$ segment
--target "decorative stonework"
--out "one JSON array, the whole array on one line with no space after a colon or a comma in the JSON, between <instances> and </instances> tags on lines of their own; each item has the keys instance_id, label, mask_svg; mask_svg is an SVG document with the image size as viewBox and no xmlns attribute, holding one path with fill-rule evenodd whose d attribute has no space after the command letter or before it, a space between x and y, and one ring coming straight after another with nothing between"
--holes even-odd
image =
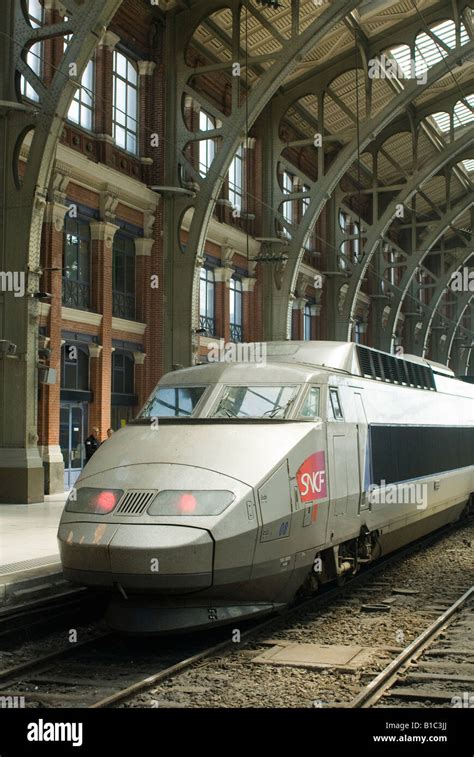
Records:
<instances>
[{"instance_id":1,"label":"decorative stonework","mask_svg":"<svg viewBox=\"0 0 474 757\"><path fill-rule=\"evenodd\" d=\"M65 215L68 210L68 206L57 203L51 202L47 204L45 214L45 219L46 223L52 224L57 232L63 231L64 227Z\"/></svg>"},{"instance_id":2,"label":"decorative stonework","mask_svg":"<svg viewBox=\"0 0 474 757\"><path fill-rule=\"evenodd\" d=\"M149 206L144 212L144 223L143 221L144 235L145 237L149 238L153 237L153 231L156 218L156 206Z\"/></svg>"},{"instance_id":3,"label":"decorative stonework","mask_svg":"<svg viewBox=\"0 0 474 757\"><path fill-rule=\"evenodd\" d=\"M244 144L245 149L249 150L255 148L256 141L256 137L246 137L243 144Z\"/></svg>"},{"instance_id":4,"label":"decorative stonework","mask_svg":"<svg viewBox=\"0 0 474 757\"><path fill-rule=\"evenodd\" d=\"M252 293L254 291L257 280L256 278L252 277L244 277L241 279L243 292L248 292Z\"/></svg>"},{"instance_id":5,"label":"decorative stonework","mask_svg":"<svg viewBox=\"0 0 474 757\"><path fill-rule=\"evenodd\" d=\"M195 262L195 266L198 270L204 265L205 259L205 255L206 254L203 253L196 255Z\"/></svg>"},{"instance_id":6,"label":"decorative stonework","mask_svg":"<svg viewBox=\"0 0 474 757\"><path fill-rule=\"evenodd\" d=\"M298 310L303 313L305 307L307 303L308 302L306 298L302 297L295 297L292 302L292 309L294 310Z\"/></svg>"},{"instance_id":7,"label":"decorative stonework","mask_svg":"<svg viewBox=\"0 0 474 757\"><path fill-rule=\"evenodd\" d=\"M36 213L43 213L47 202L47 193L43 190L37 189L34 199L34 209Z\"/></svg>"},{"instance_id":8,"label":"decorative stonework","mask_svg":"<svg viewBox=\"0 0 474 757\"><path fill-rule=\"evenodd\" d=\"M154 238L139 237L134 239L135 247L135 251L137 256L150 257L154 243Z\"/></svg>"},{"instance_id":9,"label":"decorative stonework","mask_svg":"<svg viewBox=\"0 0 474 757\"><path fill-rule=\"evenodd\" d=\"M153 61L141 60L137 62L139 74L141 76L149 76L153 74L157 64Z\"/></svg>"},{"instance_id":10,"label":"decorative stonework","mask_svg":"<svg viewBox=\"0 0 474 757\"><path fill-rule=\"evenodd\" d=\"M225 266L222 267L216 267L214 270L214 277L216 282L221 282L225 283L228 288L231 279L234 272L232 268Z\"/></svg>"},{"instance_id":11,"label":"decorative stonework","mask_svg":"<svg viewBox=\"0 0 474 757\"><path fill-rule=\"evenodd\" d=\"M102 220L109 223L113 223L116 217L115 213L119 200L119 194L108 187L105 190L100 192L100 215Z\"/></svg>"},{"instance_id":12,"label":"decorative stonework","mask_svg":"<svg viewBox=\"0 0 474 757\"><path fill-rule=\"evenodd\" d=\"M348 286L350 286L346 283L345 283L339 288L338 297L338 309L339 313L342 313L344 305L345 300L347 295Z\"/></svg>"},{"instance_id":13,"label":"decorative stonework","mask_svg":"<svg viewBox=\"0 0 474 757\"><path fill-rule=\"evenodd\" d=\"M91 343L90 342L88 346L89 352L90 359L91 358L99 358L101 352L103 348L102 345Z\"/></svg>"},{"instance_id":14,"label":"decorative stonework","mask_svg":"<svg viewBox=\"0 0 474 757\"><path fill-rule=\"evenodd\" d=\"M108 249L112 248L115 233L119 230L119 226L103 221L92 221L90 224L91 240L96 241L103 242Z\"/></svg>"},{"instance_id":15,"label":"decorative stonework","mask_svg":"<svg viewBox=\"0 0 474 757\"><path fill-rule=\"evenodd\" d=\"M85 324L89 326L94 326L99 327L102 322L102 314L91 312L93 311L88 311L65 307L63 305L61 312L61 316L62 320L67 320ZM41 303L43 307L46 303ZM47 308L51 308L49 304Z\"/></svg>"},{"instance_id":16,"label":"decorative stonework","mask_svg":"<svg viewBox=\"0 0 474 757\"><path fill-rule=\"evenodd\" d=\"M306 296L306 292L307 288L314 285L314 278L306 274L302 274L300 273L298 277L296 288L296 293L298 297L303 298Z\"/></svg>"},{"instance_id":17,"label":"decorative stonework","mask_svg":"<svg viewBox=\"0 0 474 757\"><path fill-rule=\"evenodd\" d=\"M109 30L105 30L102 36L99 40L98 47L105 46L112 52L117 44L120 40L120 36L116 34Z\"/></svg>"},{"instance_id":18,"label":"decorative stonework","mask_svg":"<svg viewBox=\"0 0 474 757\"><path fill-rule=\"evenodd\" d=\"M228 264L232 264L233 257L237 252L237 250L227 242L221 246L221 258L223 263Z\"/></svg>"},{"instance_id":19,"label":"decorative stonework","mask_svg":"<svg viewBox=\"0 0 474 757\"><path fill-rule=\"evenodd\" d=\"M146 355L146 353L139 351L134 351L133 353L134 361L136 365L143 365L145 361Z\"/></svg>"},{"instance_id":20,"label":"decorative stonework","mask_svg":"<svg viewBox=\"0 0 474 757\"><path fill-rule=\"evenodd\" d=\"M114 316L112 319L112 327L113 331L117 332L126 332L130 334L137 335L143 335L145 332L148 324L135 321L131 321L126 319L122 319Z\"/></svg>"},{"instance_id":21,"label":"decorative stonework","mask_svg":"<svg viewBox=\"0 0 474 757\"><path fill-rule=\"evenodd\" d=\"M199 102L195 100L192 96L188 95L187 94L184 98L184 106L185 110L192 110L196 113L200 113L200 106Z\"/></svg>"},{"instance_id":22,"label":"decorative stonework","mask_svg":"<svg viewBox=\"0 0 474 757\"><path fill-rule=\"evenodd\" d=\"M70 172L65 167L57 165L51 180L49 193L49 200L53 203L65 205L66 203L67 189L71 179Z\"/></svg>"}]
</instances>

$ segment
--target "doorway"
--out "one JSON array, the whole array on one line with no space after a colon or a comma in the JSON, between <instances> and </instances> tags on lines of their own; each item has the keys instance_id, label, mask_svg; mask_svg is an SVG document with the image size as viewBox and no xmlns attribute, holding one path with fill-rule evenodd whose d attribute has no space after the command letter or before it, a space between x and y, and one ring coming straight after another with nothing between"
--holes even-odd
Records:
<instances>
[{"instance_id":1,"label":"doorway","mask_svg":"<svg viewBox=\"0 0 474 757\"><path fill-rule=\"evenodd\" d=\"M61 402L60 411L60 444L64 462L64 484L65 490L70 490L74 485L84 466L85 458L85 449L84 445L85 433L87 426L87 403L83 403Z\"/></svg>"}]
</instances>

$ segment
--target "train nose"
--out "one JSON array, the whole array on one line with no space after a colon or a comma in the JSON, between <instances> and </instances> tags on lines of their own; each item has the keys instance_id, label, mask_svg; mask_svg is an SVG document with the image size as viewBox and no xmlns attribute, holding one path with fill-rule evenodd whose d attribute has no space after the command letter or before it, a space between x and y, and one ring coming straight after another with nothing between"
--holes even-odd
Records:
<instances>
[{"instance_id":1,"label":"train nose","mask_svg":"<svg viewBox=\"0 0 474 757\"><path fill-rule=\"evenodd\" d=\"M187 526L123 524L115 525L78 522L61 525L58 536L65 578L81 583L110 587L118 583L125 589L158 591L162 594L191 592L212 586L214 543L208 531Z\"/></svg>"}]
</instances>

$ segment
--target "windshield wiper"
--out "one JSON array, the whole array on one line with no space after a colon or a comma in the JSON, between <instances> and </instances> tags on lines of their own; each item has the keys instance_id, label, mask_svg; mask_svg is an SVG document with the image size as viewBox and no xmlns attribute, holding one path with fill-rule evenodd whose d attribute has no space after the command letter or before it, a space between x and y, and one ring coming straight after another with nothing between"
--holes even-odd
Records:
<instances>
[{"instance_id":1,"label":"windshield wiper","mask_svg":"<svg viewBox=\"0 0 474 757\"><path fill-rule=\"evenodd\" d=\"M226 417L233 418L238 417L236 413L230 408L229 407L225 407L223 403L228 401L227 399L223 399L219 404L218 408L217 409L217 413L221 412L225 413Z\"/></svg>"},{"instance_id":2,"label":"windshield wiper","mask_svg":"<svg viewBox=\"0 0 474 757\"><path fill-rule=\"evenodd\" d=\"M277 413L281 410L283 410L283 415L282 417L284 418L287 410L290 405L294 402L295 398L296 397L292 397L284 406L280 405L275 406L273 409L267 411L262 415L266 417L267 413L270 418L274 418Z\"/></svg>"}]
</instances>

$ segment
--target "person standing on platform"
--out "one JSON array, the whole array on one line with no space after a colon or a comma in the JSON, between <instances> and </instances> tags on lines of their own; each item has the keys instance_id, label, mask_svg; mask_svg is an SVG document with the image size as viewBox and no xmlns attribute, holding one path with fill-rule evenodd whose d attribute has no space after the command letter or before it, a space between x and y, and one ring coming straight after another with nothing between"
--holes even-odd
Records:
<instances>
[{"instance_id":1,"label":"person standing on platform","mask_svg":"<svg viewBox=\"0 0 474 757\"><path fill-rule=\"evenodd\" d=\"M85 449L86 465L100 445L100 441L98 439L99 431L98 427L93 427L90 435L85 441Z\"/></svg>"},{"instance_id":2,"label":"person standing on platform","mask_svg":"<svg viewBox=\"0 0 474 757\"><path fill-rule=\"evenodd\" d=\"M101 444L103 444L113 436L114 431L112 428L108 428L106 434L107 432L107 436Z\"/></svg>"}]
</instances>

